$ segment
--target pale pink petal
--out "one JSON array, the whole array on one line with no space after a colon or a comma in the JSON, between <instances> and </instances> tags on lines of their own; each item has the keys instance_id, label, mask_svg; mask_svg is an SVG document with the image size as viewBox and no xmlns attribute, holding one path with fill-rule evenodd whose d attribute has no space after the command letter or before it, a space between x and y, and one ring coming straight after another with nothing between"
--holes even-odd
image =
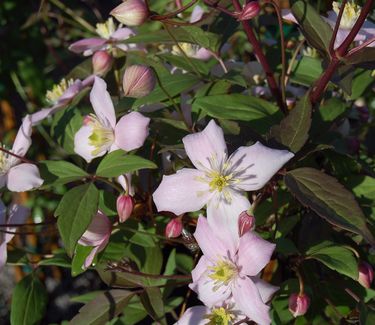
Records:
<instances>
[{"instance_id":1,"label":"pale pink petal","mask_svg":"<svg viewBox=\"0 0 375 325\"><path fill-rule=\"evenodd\" d=\"M205 272L199 279L198 281L193 283L188 286L197 293L198 297L206 306L210 307L214 306L218 304L222 304L225 300L229 298L231 294L231 287L228 285L215 286L215 283Z\"/></svg>"},{"instance_id":2,"label":"pale pink petal","mask_svg":"<svg viewBox=\"0 0 375 325\"><path fill-rule=\"evenodd\" d=\"M282 18L296 24L298 24L298 22L292 13L290 9L282 9L281 14L282 12Z\"/></svg>"},{"instance_id":3,"label":"pale pink petal","mask_svg":"<svg viewBox=\"0 0 375 325\"><path fill-rule=\"evenodd\" d=\"M94 155L93 152L95 151L96 147L92 146L90 143L90 139L88 138L92 135L93 131L93 130L91 125L83 125L77 132L75 135L74 140L74 152L81 156L82 157L89 163L93 159L97 157L103 156L107 151L110 148L105 148L100 152Z\"/></svg>"},{"instance_id":4,"label":"pale pink petal","mask_svg":"<svg viewBox=\"0 0 375 325\"><path fill-rule=\"evenodd\" d=\"M95 79L95 75L89 75L89 76L85 78L82 82L82 86L83 88L87 87L91 87L94 83Z\"/></svg>"},{"instance_id":5,"label":"pale pink petal","mask_svg":"<svg viewBox=\"0 0 375 325\"><path fill-rule=\"evenodd\" d=\"M117 178L118 183L121 185L125 192L126 192L130 195L133 196L135 193L134 187L132 185L132 175L131 173L127 173L124 175L122 175Z\"/></svg>"},{"instance_id":6,"label":"pale pink petal","mask_svg":"<svg viewBox=\"0 0 375 325\"><path fill-rule=\"evenodd\" d=\"M24 224L27 218L30 214L30 209L24 206L23 206L16 204L11 204L11 205L8 210L9 216L7 223L11 225ZM14 236L14 234L6 233L5 236L5 242L9 242ZM9 226L8 228L7 226L7 231L11 232L15 232L17 228L18 227Z\"/></svg>"},{"instance_id":7,"label":"pale pink petal","mask_svg":"<svg viewBox=\"0 0 375 325\"><path fill-rule=\"evenodd\" d=\"M48 117L51 116L59 110L63 108L63 105L57 105L50 108L44 108L30 115L32 124L32 126L35 126L41 122Z\"/></svg>"},{"instance_id":8,"label":"pale pink petal","mask_svg":"<svg viewBox=\"0 0 375 325\"><path fill-rule=\"evenodd\" d=\"M95 79L93 87L90 93L90 101L92 105L96 115L99 119L103 126L114 129L116 124L116 119L114 107L110 96L107 90L107 86L105 81L99 77L95 76Z\"/></svg>"},{"instance_id":9,"label":"pale pink petal","mask_svg":"<svg viewBox=\"0 0 375 325\"><path fill-rule=\"evenodd\" d=\"M212 56L212 52L205 48L201 48L195 53L196 54L192 57L201 60L205 60L203 61L209 60Z\"/></svg>"},{"instance_id":10,"label":"pale pink petal","mask_svg":"<svg viewBox=\"0 0 375 325\"><path fill-rule=\"evenodd\" d=\"M93 261L95 256L99 251L99 246L95 246L97 247L94 247L86 258L84 264L82 268L85 269L89 268L91 265Z\"/></svg>"},{"instance_id":11,"label":"pale pink petal","mask_svg":"<svg viewBox=\"0 0 375 325\"><path fill-rule=\"evenodd\" d=\"M7 186L10 191L16 192L20 192L27 191L40 187L44 181L40 177L39 171L36 165L27 163L23 163L9 169L7 179Z\"/></svg>"},{"instance_id":12,"label":"pale pink petal","mask_svg":"<svg viewBox=\"0 0 375 325\"><path fill-rule=\"evenodd\" d=\"M248 210L251 204L245 196L237 192L231 191L232 202L229 204L224 201L220 201L214 198L207 204L207 215L208 223L213 232L218 237L225 243L232 255L237 251L239 243L239 228L238 223L239 215L244 211Z\"/></svg>"},{"instance_id":13,"label":"pale pink petal","mask_svg":"<svg viewBox=\"0 0 375 325\"><path fill-rule=\"evenodd\" d=\"M26 153L30 146L32 142L31 139L32 127L32 123L30 115L26 115L23 120L21 125L19 129L11 151L18 155L23 157Z\"/></svg>"},{"instance_id":14,"label":"pale pink petal","mask_svg":"<svg viewBox=\"0 0 375 325\"><path fill-rule=\"evenodd\" d=\"M212 261L214 261L222 256L234 256L233 252L228 252L227 242L221 241L215 232L210 227L208 223L206 218L202 216L199 216L197 226L195 231L194 236L204 255L204 256Z\"/></svg>"},{"instance_id":15,"label":"pale pink petal","mask_svg":"<svg viewBox=\"0 0 375 325\"><path fill-rule=\"evenodd\" d=\"M227 149L222 129L212 119L203 131L185 136L182 140L184 144L186 152L188 156L196 168L200 169L204 169L204 168L212 170L212 163L215 166L223 162L227 154Z\"/></svg>"},{"instance_id":16,"label":"pale pink petal","mask_svg":"<svg viewBox=\"0 0 375 325\"><path fill-rule=\"evenodd\" d=\"M81 80L75 80L73 84L67 88L65 92L62 94L58 100L58 104L65 105L69 103L83 88L83 84L82 84Z\"/></svg>"},{"instance_id":17,"label":"pale pink petal","mask_svg":"<svg viewBox=\"0 0 375 325\"><path fill-rule=\"evenodd\" d=\"M198 21L203 17L204 11L202 7L198 5L193 9L189 22L190 20L190 23L194 23Z\"/></svg>"},{"instance_id":18,"label":"pale pink petal","mask_svg":"<svg viewBox=\"0 0 375 325\"><path fill-rule=\"evenodd\" d=\"M5 224L6 222L6 207L0 198L0 224Z\"/></svg>"},{"instance_id":19,"label":"pale pink petal","mask_svg":"<svg viewBox=\"0 0 375 325\"><path fill-rule=\"evenodd\" d=\"M253 321L260 325L268 325L272 322L269 316L269 307L264 304L259 292L255 284L247 277L242 278L238 278L233 286L232 291L233 297L237 307L240 310Z\"/></svg>"},{"instance_id":20,"label":"pale pink petal","mask_svg":"<svg viewBox=\"0 0 375 325\"><path fill-rule=\"evenodd\" d=\"M128 28L119 28L111 35L111 39L118 40L125 40L129 38L130 36L134 36L135 34L135 33L132 29Z\"/></svg>"},{"instance_id":21,"label":"pale pink petal","mask_svg":"<svg viewBox=\"0 0 375 325\"><path fill-rule=\"evenodd\" d=\"M73 52L79 54L84 52L88 50L91 50L91 52L94 52L99 49L105 44L106 44L107 40L102 38L86 38L88 39L83 39L78 41L71 44L68 49Z\"/></svg>"},{"instance_id":22,"label":"pale pink petal","mask_svg":"<svg viewBox=\"0 0 375 325\"><path fill-rule=\"evenodd\" d=\"M0 245L0 272L1 272L3 268L6 264L7 258L7 246L6 242L2 242Z\"/></svg>"},{"instance_id":23,"label":"pale pink petal","mask_svg":"<svg viewBox=\"0 0 375 325\"><path fill-rule=\"evenodd\" d=\"M120 119L115 128L115 142L118 147L126 151L130 151L141 147L144 143L148 135L149 131L148 127L150 119L137 112L132 112L127 114Z\"/></svg>"},{"instance_id":24,"label":"pale pink petal","mask_svg":"<svg viewBox=\"0 0 375 325\"><path fill-rule=\"evenodd\" d=\"M244 234L240 239L238 254L238 265L242 266L241 273L242 274L253 276L257 275L267 264L269 262L276 245L269 242L263 239L252 231L251 231Z\"/></svg>"},{"instance_id":25,"label":"pale pink petal","mask_svg":"<svg viewBox=\"0 0 375 325\"><path fill-rule=\"evenodd\" d=\"M199 260L197 264L191 273L193 282L196 282L202 276L204 272L206 272L209 266L212 265L207 258L203 255Z\"/></svg>"},{"instance_id":26,"label":"pale pink petal","mask_svg":"<svg viewBox=\"0 0 375 325\"><path fill-rule=\"evenodd\" d=\"M0 189L4 187L5 186L6 186L7 179L7 175L6 174L4 175L0 175Z\"/></svg>"},{"instance_id":27,"label":"pale pink petal","mask_svg":"<svg viewBox=\"0 0 375 325\"><path fill-rule=\"evenodd\" d=\"M253 281L257 288L264 303L268 303L274 294L279 288L268 283L269 282L264 281L258 277L254 276L256 277L251 277L252 282Z\"/></svg>"},{"instance_id":28,"label":"pale pink petal","mask_svg":"<svg viewBox=\"0 0 375 325\"><path fill-rule=\"evenodd\" d=\"M110 233L111 233L112 225L108 217L100 211L93 217L93 218L88 228L79 240L79 244L86 246L99 246L103 244L107 240Z\"/></svg>"},{"instance_id":29,"label":"pale pink petal","mask_svg":"<svg viewBox=\"0 0 375 325\"><path fill-rule=\"evenodd\" d=\"M208 314L210 314L210 310L208 307L204 306L193 306L195 307L188 308L183 315L175 324L176 325L202 325L207 324L209 320L204 317Z\"/></svg>"},{"instance_id":30,"label":"pale pink petal","mask_svg":"<svg viewBox=\"0 0 375 325\"><path fill-rule=\"evenodd\" d=\"M178 171L176 174L168 176L163 176L162 182L153 194L153 199L158 211L170 211L177 215L187 212L199 211L209 200L212 194L209 190L209 185L205 182L198 180L206 175L198 170L185 168Z\"/></svg>"},{"instance_id":31,"label":"pale pink petal","mask_svg":"<svg viewBox=\"0 0 375 325\"><path fill-rule=\"evenodd\" d=\"M279 150L270 148L263 145L259 142L258 142L251 146L238 148L231 156L229 160L233 173L233 177L240 180L236 188L240 190L249 191L258 190L263 187L282 166L294 156L294 154L286 150Z\"/></svg>"}]
</instances>

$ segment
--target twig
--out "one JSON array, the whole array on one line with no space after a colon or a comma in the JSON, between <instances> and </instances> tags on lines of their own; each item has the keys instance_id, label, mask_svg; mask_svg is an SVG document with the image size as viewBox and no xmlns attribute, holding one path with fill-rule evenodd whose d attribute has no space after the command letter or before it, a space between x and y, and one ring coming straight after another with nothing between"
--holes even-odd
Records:
<instances>
[{"instance_id":1,"label":"twig","mask_svg":"<svg viewBox=\"0 0 375 325\"><path fill-rule=\"evenodd\" d=\"M341 4L340 10L337 18L332 36L332 37L330 41L329 50L332 57L334 56L334 46L337 35L337 33L339 29L342 17L347 1L348 0L343 0Z\"/></svg>"},{"instance_id":2,"label":"twig","mask_svg":"<svg viewBox=\"0 0 375 325\"><path fill-rule=\"evenodd\" d=\"M20 156L8 150L7 150L0 146L0 151L2 151L9 155L13 156L19 159L25 163L27 163L37 165L37 162L34 162L25 158L25 157Z\"/></svg>"},{"instance_id":3,"label":"twig","mask_svg":"<svg viewBox=\"0 0 375 325\"><path fill-rule=\"evenodd\" d=\"M167 14L165 15L151 15L149 18L152 20L163 20L174 17L175 16L179 14L188 9L196 3L197 3L198 0L192 0L191 2L175 11Z\"/></svg>"}]
</instances>

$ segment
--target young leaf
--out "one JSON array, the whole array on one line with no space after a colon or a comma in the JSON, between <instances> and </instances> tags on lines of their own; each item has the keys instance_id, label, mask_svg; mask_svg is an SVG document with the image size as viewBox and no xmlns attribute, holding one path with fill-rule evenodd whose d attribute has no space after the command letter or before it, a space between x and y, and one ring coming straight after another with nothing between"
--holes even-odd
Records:
<instances>
[{"instance_id":1,"label":"young leaf","mask_svg":"<svg viewBox=\"0 0 375 325\"><path fill-rule=\"evenodd\" d=\"M98 210L99 192L93 184L89 183L75 187L67 192L63 197L55 212L55 216L58 217L57 223L59 231L65 246L68 255L72 255L78 241L91 222L92 218Z\"/></svg>"},{"instance_id":2,"label":"young leaf","mask_svg":"<svg viewBox=\"0 0 375 325\"><path fill-rule=\"evenodd\" d=\"M10 316L12 325L21 325L36 324L40 322L44 315L46 308L48 299L46 290L44 286L36 276L32 273L21 280L16 286L13 292L11 310L11 314Z\"/></svg>"},{"instance_id":3,"label":"young leaf","mask_svg":"<svg viewBox=\"0 0 375 325\"><path fill-rule=\"evenodd\" d=\"M161 324L166 324L166 321L164 317L165 313L164 308L164 304L160 288L156 287L147 287L149 288L145 288L145 292L141 294L140 298L142 303L146 310L153 319Z\"/></svg>"},{"instance_id":4,"label":"young leaf","mask_svg":"<svg viewBox=\"0 0 375 325\"><path fill-rule=\"evenodd\" d=\"M71 325L100 325L105 324L121 313L122 313L131 298L135 294L130 291L124 290L110 290L98 294L95 298L82 307L79 312L70 322Z\"/></svg>"},{"instance_id":5,"label":"young leaf","mask_svg":"<svg viewBox=\"0 0 375 325\"><path fill-rule=\"evenodd\" d=\"M367 227L365 217L362 211L351 192L346 189L334 178L318 170L311 168L299 168L288 172L285 176L285 183L289 189L303 205L310 208L323 218L333 225L360 235L364 237L371 245L375 245L375 239Z\"/></svg>"},{"instance_id":6,"label":"young leaf","mask_svg":"<svg viewBox=\"0 0 375 325\"><path fill-rule=\"evenodd\" d=\"M296 153L301 149L308 139L309 131L311 124L311 119L312 107L311 103L309 99L309 92L299 101L294 109L283 119L279 125L276 125L271 128L271 134L275 137L278 142L288 147L292 152Z\"/></svg>"},{"instance_id":7,"label":"young leaf","mask_svg":"<svg viewBox=\"0 0 375 325\"><path fill-rule=\"evenodd\" d=\"M97 169L96 174L97 176L106 177L116 177L126 173L133 172L142 169L152 169L157 167L154 163L148 160L138 156L128 154L121 150L116 150L105 157L100 163Z\"/></svg>"},{"instance_id":8,"label":"young leaf","mask_svg":"<svg viewBox=\"0 0 375 325\"><path fill-rule=\"evenodd\" d=\"M44 184L49 185L59 185L82 179L89 175L85 171L73 164L69 162L63 161L57 161L48 160L44 161L41 161L39 167L40 172L42 177L45 181Z\"/></svg>"}]
</instances>

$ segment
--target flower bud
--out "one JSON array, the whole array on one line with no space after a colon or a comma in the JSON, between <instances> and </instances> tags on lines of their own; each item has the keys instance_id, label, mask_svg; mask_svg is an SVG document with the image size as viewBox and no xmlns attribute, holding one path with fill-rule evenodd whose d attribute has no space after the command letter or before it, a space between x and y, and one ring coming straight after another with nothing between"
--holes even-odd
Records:
<instances>
[{"instance_id":1,"label":"flower bud","mask_svg":"<svg viewBox=\"0 0 375 325\"><path fill-rule=\"evenodd\" d=\"M289 298L289 310L292 314L295 317L303 315L306 313L309 307L310 303L310 299L306 294L302 293L303 294L299 294L293 293Z\"/></svg>"},{"instance_id":2,"label":"flower bud","mask_svg":"<svg viewBox=\"0 0 375 325\"><path fill-rule=\"evenodd\" d=\"M136 98L140 98L146 96L154 89L156 81L155 76L153 70L149 67L141 65L132 65L127 68L124 74L123 81L123 89L126 96Z\"/></svg>"},{"instance_id":3,"label":"flower bud","mask_svg":"<svg viewBox=\"0 0 375 325\"><path fill-rule=\"evenodd\" d=\"M259 14L260 10L260 6L258 2L259 1L252 1L250 2L244 6L242 12L238 14L238 20L242 21L245 20L249 20L255 17Z\"/></svg>"},{"instance_id":4,"label":"flower bud","mask_svg":"<svg viewBox=\"0 0 375 325\"><path fill-rule=\"evenodd\" d=\"M105 51L99 51L95 52L92 58L93 71L95 75L102 76L106 74L111 68L112 66L113 60L112 56Z\"/></svg>"},{"instance_id":5,"label":"flower bud","mask_svg":"<svg viewBox=\"0 0 375 325\"><path fill-rule=\"evenodd\" d=\"M247 211L243 211L240 215L238 223L239 223L239 235L240 237L244 235L247 232L253 229L255 225L255 217L251 215L249 215Z\"/></svg>"},{"instance_id":6,"label":"flower bud","mask_svg":"<svg viewBox=\"0 0 375 325\"><path fill-rule=\"evenodd\" d=\"M118 196L116 204L117 210L119 217L119 222L122 223L126 221L131 215L134 207L134 200L132 196L125 194Z\"/></svg>"},{"instance_id":7,"label":"flower bud","mask_svg":"<svg viewBox=\"0 0 375 325\"><path fill-rule=\"evenodd\" d=\"M109 13L113 16L120 22L128 26L138 26L144 23L149 16L149 12L147 6L143 0L126 0L121 4L114 9Z\"/></svg>"},{"instance_id":8,"label":"flower bud","mask_svg":"<svg viewBox=\"0 0 375 325\"><path fill-rule=\"evenodd\" d=\"M183 228L183 224L182 223L181 218L175 218L171 220L170 220L167 225L165 229L165 236L168 238L175 238L181 235L181 233Z\"/></svg>"},{"instance_id":9,"label":"flower bud","mask_svg":"<svg viewBox=\"0 0 375 325\"><path fill-rule=\"evenodd\" d=\"M367 263L363 261L359 263L359 275L358 280L361 285L366 288L370 288L372 283L374 274L372 266Z\"/></svg>"}]
</instances>

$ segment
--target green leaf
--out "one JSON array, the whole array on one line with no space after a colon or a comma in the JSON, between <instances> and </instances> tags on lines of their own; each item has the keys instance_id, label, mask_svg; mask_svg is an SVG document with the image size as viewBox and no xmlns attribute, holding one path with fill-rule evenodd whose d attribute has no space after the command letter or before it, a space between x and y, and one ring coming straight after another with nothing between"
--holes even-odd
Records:
<instances>
[{"instance_id":1,"label":"green leaf","mask_svg":"<svg viewBox=\"0 0 375 325\"><path fill-rule=\"evenodd\" d=\"M253 128L260 133L266 132L273 124L278 122L281 119L282 115L276 106L264 100L251 96L247 96L239 94L232 94L230 95L220 95L201 97L195 99L193 103L193 109L196 111L200 109L209 115L215 118L224 119L247 121L249 126Z\"/></svg>"},{"instance_id":2,"label":"green leaf","mask_svg":"<svg viewBox=\"0 0 375 325\"><path fill-rule=\"evenodd\" d=\"M99 192L93 184L89 183L75 187L67 192L63 197L55 212L55 216L58 217L57 223L59 231L65 246L68 255L72 255L78 241L91 222L93 216L97 213L99 197Z\"/></svg>"},{"instance_id":3,"label":"green leaf","mask_svg":"<svg viewBox=\"0 0 375 325\"><path fill-rule=\"evenodd\" d=\"M310 208L323 218L333 225L360 235L364 237L371 245L375 245L375 241L373 236L367 227L365 217L362 211L351 192L346 189L334 178L318 170L311 168L300 168L288 172L285 176L285 183L289 189L303 205Z\"/></svg>"},{"instance_id":4,"label":"green leaf","mask_svg":"<svg viewBox=\"0 0 375 325\"><path fill-rule=\"evenodd\" d=\"M65 252L60 252L63 250L61 249L57 250L59 251L54 252L54 254L51 258L47 258L42 260L38 263L38 265L45 266L57 266L67 268L71 268L71 261L70 259Z\"/></svg>"},{"instance_id":5,"label":"green leaf","mask_svg":"<svg viewBox=\"0 0 375 325\"><path fill-rule=\"evenodd\" d=\"M309 99L309 93L307 93L297 104L295 108L283 119L279 125L276 125L271 128L271 134L275 137L278 142L284 145L289 148L292 152L296 153L301 149L308 139L311 122L312 107L311 103Z\"/></svg>"},{"instance_id":6,"label":"green leaf","mask_svg":"<svg viewBox=\"0 0 375 325\"><path fill-rule=\"evenodd\" d=\"M369 86L373 83L374 79L372 75L372 71L371 70L367 70L357 69L352 82L352 93L350 99L354 100L358 98L363 95L363 94Z\"/></svg>"},{"instance_id":7,"label":"green leaf","mask_svg":"<svg viewBox=\"0 0 375 325\"><path fill-rule=\"evenodd\" d=\"M78 244L77 244L75 252L73 257L71 270L71 274L74 278L75 277L82 273L86 270L84 267L84 263L86 259L93 249L95 247L89 246L85 246Z\"/></svg>"},{"instance_id":8,"label":"green leaf","mask_svg":"<svg viewBox=\"0 0 375 325\"><path fill-rule=\"evenodd\" d=\"M166 321L164 317L165 312L164 309L164 304L160 288L156 287L152 287L150 288L145 288L145 292L140 295L140 298L143 305L148 313L153 319L161 324L166 324Z\"/></svg>"},{"instance_id":9,"label":"green leaf","mask_svg":"<svg viewBox=\"0 0 375 325\"><path fill-rule=\"evenodd\" d=\"M338 272L344 275L348 276L354 280L358 280L358 264L356 259L352 251L344 247L337 246L330 242L323 242L311 247L307 250L306 255L310 258L316 259L325 265L329 268Z\"/></svg>"},{"instance_id":10,"label":"green leaf","mask_svg":"<svg viewBox=\"0 0 375 325\"><path fill-rule=\"evenodd\" d=\"M123 150L117 150L105 156L105 158L100 162L95 175L102 177L115 177L119 176L123 174L133 172L142 169L153 169L158 167L154 163L148 160L138 156L125 153Z\"/></svg>"},{"instance_id":11,"label":"green leaf","mask_svg":"<svg viewBox=\"0 0 375 325\"><path fill-rule=\"evenodd\" d=\"M293 68L291 74L291 80L296 83L309 87L316 81L323 72L323 67L322 69L321 61L318 59L306 56L304 56L299 60L294 63Z\"/></svg>"},{"instance_id":12,"label":"green leaf","mask_svg":"<svg viewBox=\"0 0 375 325\"><path fill-rule=\"evenodd\" d=\"M30 274L18 282L13 292L11 310L11 314L10 316L12 325L33 325L39 323L43 317L46 309L48 299L46 289L37 277L33 274Z\"/></svg>"},{"instance_id":13,"label":"green leaf","mask_svg":"<svg viewBox=\"0 0 375 325\"><path fill-rule=\"evenodd\" d=\"M352 54L347 58L343 59L346 64L349 64L359 66L369 70L375 69L375 48L373 47L366 47Z\"/></svg>"},{"instance_id":14,"label":"green leaf","mask_svg":"<svg viewBox=\"0 0 375 325\"><path fill-rule=\"evenodd\" d=\"M304 35L311 46L319 50L324 53L329 54L329 46L330 42L333 32L331 28L327 22L321 17L314 7L309 4L307 0L298 0L293 3L291 9L293 14L297 20Z\"/></svg>"},{"instance_id":15,"label":"green leaf","mask_svg":"<svg viewBox=\"0 0 375 325\"><path fill-rule=\"evenodd\" d=\"M82 307L79 312L70 322L71 325L102 325L111 320L116 316L122 313L131 298L135 294L130 291L124 290L110 290L98 294L95 298Z\"/></svg>"},{"instance_id":16,"label":"green leaf","mask_svg":"<svg viewBox=\"0 0 375 325\"><path fill-rule=\"evenodd\" d=\"M375 203L375 178L368 176L361 176L357 175L359 176L352 176L348 178L348 180L347 184L350 186L356 197L366 200L371 203Z\"/></svg>"},{"instance_id":17,"label":"green leaf","mask_svg":"<svg viewBox=\"0 0 375 325\"><path fill-rule=\"evenodd\" d=\"M69 162L63 161L51 161L47 160L45 161L41 161L39 168L41 175L41 177L45 180L44 185L60 185L82 179L89 175L85 171L73 164Z\"/></svg>"}]
</instances>

